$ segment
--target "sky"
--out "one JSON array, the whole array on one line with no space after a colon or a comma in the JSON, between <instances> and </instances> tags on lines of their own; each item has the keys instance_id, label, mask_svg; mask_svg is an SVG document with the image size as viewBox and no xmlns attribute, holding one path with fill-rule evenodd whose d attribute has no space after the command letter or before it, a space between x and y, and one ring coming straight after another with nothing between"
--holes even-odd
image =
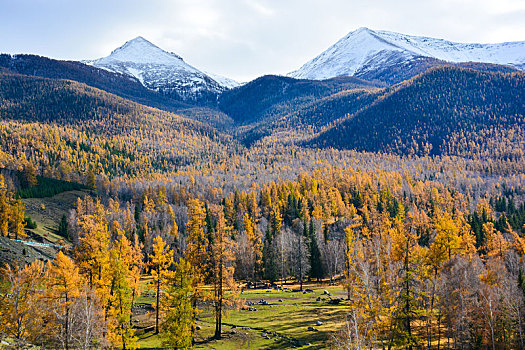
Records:
<instances>
[{"instance_id":1,"label":"sky","mask_svg":"<svg viewBox=\"0 0 525 350\"><path fill-rule=\"evenodd\" d=\"M388 30L408 34L434 37L460 42L494 43L509 41L525 41L525 0L266 0L0 0L0 53L31 53L58 59L82 60L104 57L130 39L142 36L167 51L174 52L183 57L185 61L201 70L223 75L244 82L265 74L284 74L296 69L319 54L351 31L361 27L379 30Z\"/></svg>"}]
</instances>

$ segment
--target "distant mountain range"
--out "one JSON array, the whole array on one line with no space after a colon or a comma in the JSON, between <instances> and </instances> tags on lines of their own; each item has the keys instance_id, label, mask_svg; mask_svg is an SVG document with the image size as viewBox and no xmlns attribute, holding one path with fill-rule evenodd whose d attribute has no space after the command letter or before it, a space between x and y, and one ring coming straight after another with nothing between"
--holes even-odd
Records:
<instances>
[{"instance_id":1,"label":"distant mountain range","mask_svg":"<svg viewBox=\"0 0 525 350\"><path fill-rule=\"evenodd\" d=\"M299 79L310 79L321 80L339 76L353 76L368 80L372 76L378 76L378 72L386 72L404 67L408 69L421 65L437 65L444 62L460 63L465 62L490 63L500 65L507 65L521 70L525 70L525 41L494 44L473 44L457 43L435 38L413 36L392 32L360 28L351 32L318 56L305 64L299 69L288 74L291 77Z\"/></svg>"},{"instance_id":2,"label":"distant mountain range","mask_svg":"<svg viewBox=\"0 0 525 350\"><path fill-rule=\"evenodd\" d=\"M384 152L406 155L450 155L512 159L519 157L525 148L525 95L525 42L484 45L451 43L440 39L424 38L362 28L351 33L316 58L288 76L266 75L241 85L229 79L204 72L186 63L178 55L164 51L141 37L129 41L105 58L85 62L63 61L32 55L0 55L0 75L8 86L0 93L0 119L66 123L70 119L75 123L90 122L101 113L124 113L121 101L115 109L100 106L115 106L116 96L147 106L182 115L181 129L197 138L201 135L221 135L222 141L232 136L247 146L271 143L293 143L307 147L353 149L361 151ZM38 76L49 80L27 80L27 76ZM163 116L174 118L172 114L157 114L157 124ZM87 87L95 88L79 100ZM132 111L145 111L133 103ZM82 85L68 85L65 81L75 81Z\"/></svg>"},{"instance_id":3,"label":"distant mountain range","mask_svg":"<svg viewBox=\"0 0 525 350\"><path fill-rule=\"evenodd\" d=\"M509 69L525 70L525 41L494 44L473 44L457 43L435 38L413 36L392 32L360 28L351 32L318 56L287 76L297 79L322 80L344 76L351 76L388 85L393 85L425 71L429 68L449 63L480 63L509 66ZM147 88L182 101L191 102L214 101L222 92L240 86L237 81L211 73L204 72L186 63L179 55L165 51L142 37L137 37L114 50L109 56L84 63L113 72L120 73L138 81Z\"/></svg>"}]
</instances>

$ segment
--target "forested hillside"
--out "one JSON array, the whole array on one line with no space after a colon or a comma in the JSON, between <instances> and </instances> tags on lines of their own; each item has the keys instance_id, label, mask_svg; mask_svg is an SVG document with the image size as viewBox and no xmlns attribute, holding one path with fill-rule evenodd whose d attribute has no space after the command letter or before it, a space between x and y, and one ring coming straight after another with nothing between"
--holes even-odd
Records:
<instances>
[{"instance_id":1,"label":"forested hillside","mask_svg":"<svg viewBox=\"0 0 525 350\"><path fill-rule=\"evenodd\" d=\"M172 111L181 107L187 107L188 105L155 92L144 87L139 81L123 75L98 68L74 61L61 61L34 55L14 55L0 54L0 66L11 73L36 76L48 78L73 80L146 105Z\"/></svg>"},{"instance_id":2,"label":"forested hillside","mask_svg":"<svg viewBox=\"0 0 525 350\"><path fill-rule=\"evenodd\" d=\"M245 143L250 144L266 137L263 142L293 143L300 143L311 138L317 133L330 127L340 120L368 107L374 101L382 95L383 91L379 89L352 89L344 91L306 103L294 109L289 109L285 115L281 114L272 119L265 119L244 128L239 129Z\"/></svg>"},{"instance_id":3,"label":"forested hillside","mask_svg":"<svg viewBox=\"0 0 525 350\"><path fill-rule=\"evenodd\" d=\"M249 146L259 141L293 143L307 141L310 146L346 148L373 152L382 151L406 155L442 154L475 157L519 157L520 129L523 104L510 101L522 101L523 73L501 73L516 71L509 67L479 63L452 64L429 59L416 60L411 67L416 70L407 76L404 68L398 73L389 69L390 78L367 75L368 81L350 77L340 77L322 81L302 80L276 76L264 76L242 86L226 91L219 97L217 109L201 106L183 105L146 88L126 77L76 62L58 61L31 55L0 55L0 64L8 71L78 81L163 110L173 111L237 137L240 141ZM29 113L38 119L67 117L73 115L59 104L57 110L48 110L53 103L44 102L54 98L63 99L65 108L75 99L71 96L63 96L55 89L54 96L36 95L37 87L23 86L23 77L18 84L12 81L2 88L4 97L15 100L22 98L24 89L41 100L34 105L47 105L40 113ZM380 88L386 82L391 84L440 64L445 66L431 69L412 79L390 88ZM18 117L24 106L3 108L4 117ZM86 114L94 114L94 98L89 104L82 107ZM55 84L52 79L43 84ZM482 139L490 142L483 145Z\"/></svg>"},{"instance_id":4,"label":"forested hillside","mask_svg":"<svg viewBox=\"0 0 525 350\"><path fill-rule=\"evenodd\" d=\"M246 124L275 118L291 112L304 105L340 91L359 88L366 89L377 88L376 84L350 77L341 77L322 81L308 80L300 80L287 77L268 75L256 79L240 87L224 92L219 99L219 108L232 117L238 124Z\"/></svg>"},{"instance_id":5,"label":"forested hillside","mask_svg":"<svg viewBox=\"0 0 525 350\"><path fill-rule=\"evenodd\" d=\"M17 74L4 68L0 77L0 260L10 263L0 267L0 339L3 346L53 348L228 348L313 349L336 348L515 349L524 347L525 271L525 73L502 73L484 65L481 70L448 66L433 68L395 86L345 77L316 82L268 75L222 94L217 103L221 111L202 106L182 106L181 111L192 118L139 104L140 89L124 84L122 92L109 93L121 83L105 74L101 82L74 64L64 63L52 78ZM54 256L33 254L41 244L59 252ZM29 214L47 223L39 235ZM48 234L58 236L54 246L49 246ZM43 61L37 60L18 72L31 73L29 67ZM44 67L42 75L54 75Z\"/></svg>"},{"instance_id":6,"label":"forested hillside","mask_svg":"<svg viewBox=\"0 0 525 350\"><path fill-rule=\"evenodd\" d=\"M367 108L348 116L338 124L320 134L309 143L313 146L346 148L359 150L389 152L410 155L438 155L442 154L481 158L517 159L523 156L524 143L525 81L525 75L521 73L492 73L460 68L444 67L433 69L396 87L385 90L384 94Z\"/></svg>"},{"instance_id":7,"label":"forested hillside","mask_svg":"<svg viewBox=\"0 0 525 350\"><path fill-rule=\"evenodd\" d=\"M0 76L0 108L1 162L4 167L17 167L21 163L30 162L44 174L65 178L72 175L76 180L89 170L102 175L146 175L158 172L175 171L179 166L220 154L227 149L231 139L205 124L167 112L143 106L108 93L71 81L5 74Z\"/></svg>"}]
</instances>

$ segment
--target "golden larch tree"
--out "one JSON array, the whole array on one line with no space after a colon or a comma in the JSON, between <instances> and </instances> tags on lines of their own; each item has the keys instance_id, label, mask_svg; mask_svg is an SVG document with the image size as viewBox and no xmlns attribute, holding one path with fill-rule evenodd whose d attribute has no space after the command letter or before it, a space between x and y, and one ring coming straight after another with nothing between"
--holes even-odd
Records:
<instances>
[{"instance_id":1,"label":"golden larch tree","mask_svg":"<svg viewBox=\"0 0 525 350\"><path fill-rule=\"evenodd\" d=\"M195 311L192 304L194 298L195 288L195 284L193 280L195 277L194 268L185 259L181 258L175 265L175 272L170 280L166 298L166 306L167 310L163 324L163 345L169 348L182 349L193 349L193 331L195 327Z\"/></svg>"},{"instance_id":2,"label":"golden larch tree","mask_svg":"<svg viewBox=\"0 0 525 350\"><path fill-rule=\"evenodd\" d=\"M118 222L113 222L113 228L116 233L116 238L110 251L110 265L109 270L110 286L110 290L108 318L108 336L113 345L126 349L136 349L136 338L131 324L132 306L132 291L136 276L133 275L134 260L135 256L133 247L119 226Z\"/></svg>"},{"instance_id":3,"label":"golden larch tree","mask_svg":"<svg viewBox=\"0 0 525 350\"><path fill-rule=\"evenodd\" d=\"M93 214L83 214L77 219L79 228L79 243L75 250L75 259L79 267L81 272L87 276L88 284L89 288L94 290L98 297L101 306L107 313L110 294L110 244L110 234L103 205L98 200L94 205ZM79 204L82 208L82 202L79 198Z\"/></svg>"},{"instance_id":4,"label":"golden larch tree","mask_svg":"<svg viewBox=\"0 0 525 350\"><path fill-rule=\"evenodd\" d=\"M72 321L71 306L79 296L83 281L78 269L73 260L68 257L60 251L53 262L48 262L45 280L45 299L48 303L48 307L53 309L54 321L54 327L48 329L54 333L56 338L65 349L69 349L72 342L72 336L70 328Z\"/></svg>"},{"instance_id":5,"label":"golden larch tree","mask_svg":"<svg viewBox=\"0 0 525 350\"><path fill-rule=\"evenodd\" d=\"M156 291L156 299L155 308L156 312L155 323L155 333L159 334L159 315L162 307L161 304L162 303L166 293L165 288L167 286L173 271L169 270L173 263L173 252L162 239L160 236L154 237L153 252L151 256L151 261L149 264L151 268L151 272Z\"/></svg>"},{"instance_id":6,"label":"golden larch tree","mask_svg":"<svg viewBox=\"0 0 525 350\"><path fill-rule=\"evenodd\" d=\"M27 342L37 340L42 335L43 325L43 309L40 305L41 300L39 291L43 280L43 263L38 260L27 266L16 265L12 267L8 264L0 271L6 280L0 287L2 291L0 298L0 332L14 339L18 348L21 348Z\"/></svg>"},{"instance_id":7,"label":"golden larch tree","mask_svg":"<svg viewBox=\"0 0 525 350\"><path fill-rule=\"evenodd\" d=\"M223 208L213 205L210 209L216 218L216 225L212 234L213 240L212 249L210 253L211 269L210 268L211 280L213 286L214 292L213 300L215 308L215 332L214 336L217 340L221 338L222 320L223 308L224 304L233 304L233 298L227 298L225 292L228 290L234 292L237 290L233 276L234 272L234 262L235 258L234 253L235 243L231 238L231 227L227 226L224 214Z\"/></svg>"}]
</instances>

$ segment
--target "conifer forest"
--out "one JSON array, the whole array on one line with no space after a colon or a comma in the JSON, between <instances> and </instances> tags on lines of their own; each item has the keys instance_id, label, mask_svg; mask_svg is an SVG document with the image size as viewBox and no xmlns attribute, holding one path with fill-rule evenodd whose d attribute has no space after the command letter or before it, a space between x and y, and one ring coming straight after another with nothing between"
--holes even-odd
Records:
<instances>
[{"instance_id":1,"label":"conifer forest","mask_svg":"<svg viewBox=\"0 0 525 350\"><path fill-rule=\"evenodd\" d=\"M316 79L306 65L287 76L267 75L234 87L225 85L140 37L117 49L108 58L92 61L62 61L34 55L0 54L0 349L431 349L525 349L525 65L486 61L455 62L441 58L417 56L407 63L394 55L349 74ZM366 35L386 41L399 34L363 28L349 34L344 40ZM150 58L167 54L174 63L138 65L131 48ZM525 63L525 44L516 49ZM129 75L142 69L140 79Z\"/></svg>"}]
</instances>

